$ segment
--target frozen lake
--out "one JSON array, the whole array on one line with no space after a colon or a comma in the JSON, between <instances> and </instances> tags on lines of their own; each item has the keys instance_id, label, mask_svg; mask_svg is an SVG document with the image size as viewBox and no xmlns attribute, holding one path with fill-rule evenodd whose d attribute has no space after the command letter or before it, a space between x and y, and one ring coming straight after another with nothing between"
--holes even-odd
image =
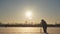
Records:
<instances>
[{"instance_id":1,"label":"frozen lake","mask_svg":"<svg viewBox=\"0 0 60 34\"><path fill-rule=\"evenodd\" d=\"M0 27L0 34L42 34L43 33L43 29L40 27ZM51 34L60 34L60 27L48 27L47 30L48 33Z\"/></svg>"}]
</instances>

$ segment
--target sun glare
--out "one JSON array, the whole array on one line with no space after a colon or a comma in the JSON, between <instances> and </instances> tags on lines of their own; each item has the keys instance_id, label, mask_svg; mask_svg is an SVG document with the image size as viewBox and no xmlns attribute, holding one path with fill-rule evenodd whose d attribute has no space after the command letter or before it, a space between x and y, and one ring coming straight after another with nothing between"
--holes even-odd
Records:
<instances>
[{"instance_id":1,"label":"sun glare","mask_svg":"<svg viewBox=\"0 0 60 34\"><path fill-rule=\"evenodd\" d=\"M31 11L27 11L26 13L26 17L29 19L32 19L32 12Z\"/></svg>"}]
</instances>

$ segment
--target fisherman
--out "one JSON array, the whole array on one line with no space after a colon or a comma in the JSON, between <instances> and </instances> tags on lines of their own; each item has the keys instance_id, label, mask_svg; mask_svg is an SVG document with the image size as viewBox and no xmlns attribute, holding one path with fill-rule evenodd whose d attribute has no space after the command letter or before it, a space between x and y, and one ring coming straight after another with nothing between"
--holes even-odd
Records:
<instances>
[{"instance_id":1,"label":"fisherman","mask_svg":"<svg viewBox=\"0 0 60 34\"><path fill-rule=\"evenodd\" d=\"M43 29L44 33L47 33L47 24L45 20L43 19L42 18L41 22Z\"/></svg>"}]
</instances>

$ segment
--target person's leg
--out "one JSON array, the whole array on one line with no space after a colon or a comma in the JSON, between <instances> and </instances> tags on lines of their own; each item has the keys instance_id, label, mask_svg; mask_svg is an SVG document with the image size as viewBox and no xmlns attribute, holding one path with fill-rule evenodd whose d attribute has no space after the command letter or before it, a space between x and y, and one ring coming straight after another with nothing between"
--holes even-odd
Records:
<instances>
[{"instance_id":1,"label":"person's leg","mask_svg":"<svg viewBox=\"0 0 60 34\"><path fill-rule=\"evenodd\" d=\"M47 29L48 28L44 27L44 33L47 33Z\"/></svg>"},{"instance_id":2,"label":"person's leg","mask_svg":"<svg viewBox=\"0 0 60 34\"><path fill-rule=\"evenodd\" d=\"M46 29L44 29L44 33L46 33Z\"/></svg>"},{"instance_id":3,"label":"person's leg","mask_svg":"<svg viewBox=\"0 0 60 34\"><path fill-rule=\"evenodd\" d=\"M43 30L45 34L45 28L43 26Z\"/></svg>"}]
</instances>

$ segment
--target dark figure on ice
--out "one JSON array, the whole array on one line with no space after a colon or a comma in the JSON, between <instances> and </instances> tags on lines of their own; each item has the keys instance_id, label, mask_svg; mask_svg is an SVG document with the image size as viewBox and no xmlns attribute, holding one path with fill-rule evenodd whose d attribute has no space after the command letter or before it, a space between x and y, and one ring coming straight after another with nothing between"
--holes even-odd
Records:
<instances>
[{"instance_id":1,"label":"dark figure on ice","mask_svg":"<svg viewBox=\"0 0 60 34\"><path fill-rule=\"evenodd\" d=\"M45 34L46 32L47 34L47 24L45 20L43 19L42 18L41 23Z\"/></svg>"}]
</instances>

